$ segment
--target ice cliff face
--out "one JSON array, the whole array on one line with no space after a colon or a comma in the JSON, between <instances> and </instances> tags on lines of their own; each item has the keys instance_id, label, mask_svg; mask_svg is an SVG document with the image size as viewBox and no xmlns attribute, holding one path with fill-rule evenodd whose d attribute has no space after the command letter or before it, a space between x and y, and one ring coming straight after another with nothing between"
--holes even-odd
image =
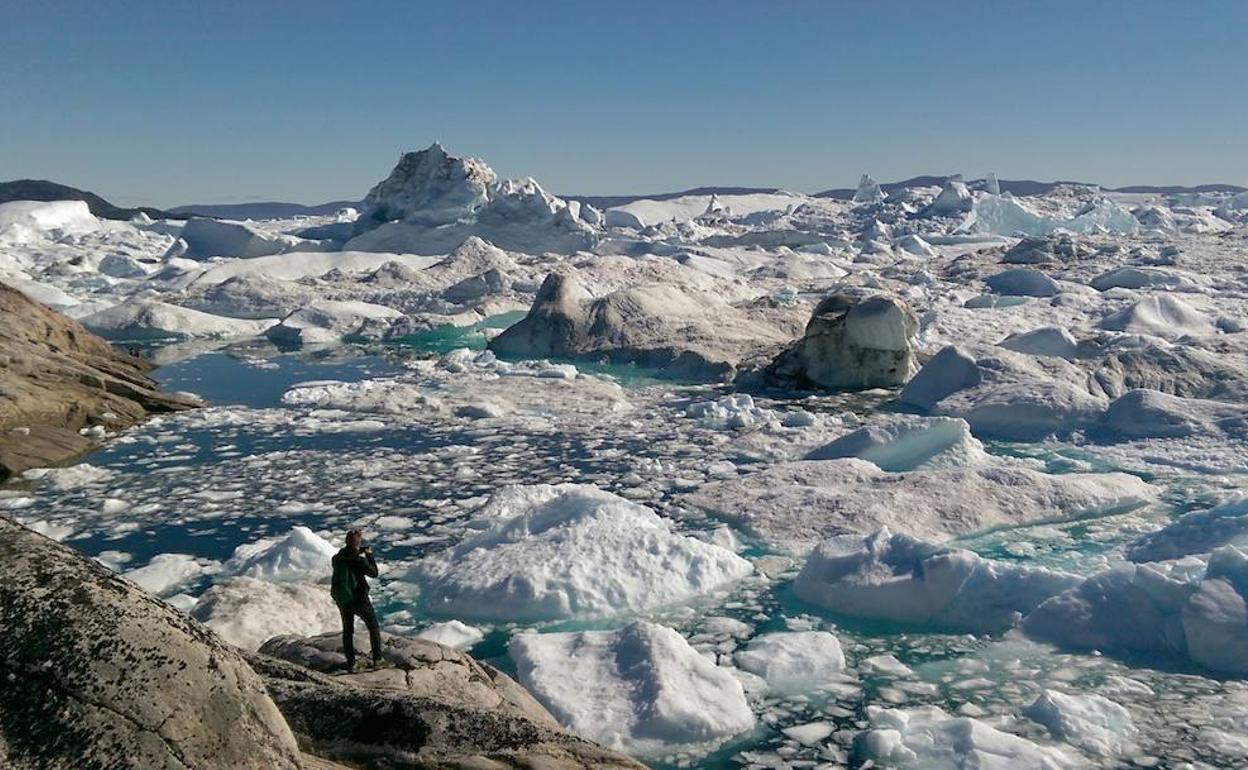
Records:
<instances>
[{"instance_id":1,"label":"ice cliff face","mask_svg":"<svg viewBox=\"0 0 1248 770\"><path fill-rule=\"evenodd\" d=\"M405 153L387 178L375 185L365 198L363 212L356 224L356 233L364 232L382 223L399 220L431 226L454 223L472 216L489 201L491 187L497 183L497 176L483 161L472 158L459 158L448 155L440 144L434 143L427 150Z\"/></svg>"},{"instance_id":2,"label":"ice cliff face","mask_svg":"<svg viewBox=\"0 0 1248 770\"><path fill-rule=\"evenodd\" d=\"M507 249L531 253L551 251L568 252L591 247L596 241L600 213L591 208L550 195L533 178L500 180L493 170L480 159L450 156L436 142L426 150L404 154L389 176L373 187L365 199L363 213L357 221L348 248L369 251L394 251L426 254L445 253L475 235Z\"/></svg>"}]
</instances>

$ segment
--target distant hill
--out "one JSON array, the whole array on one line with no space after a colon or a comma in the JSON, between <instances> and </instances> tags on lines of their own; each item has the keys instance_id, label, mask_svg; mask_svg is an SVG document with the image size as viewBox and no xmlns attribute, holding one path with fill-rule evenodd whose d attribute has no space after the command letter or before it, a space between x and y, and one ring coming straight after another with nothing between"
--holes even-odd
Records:
<instances>
[{"instance_id":1,"label":"distant hill","mask_svg":"<svg viewBox=\"0 0 1248 770\"><path fill-rule=\"evenodd\" d=\"M1235 193L1248 192L1248 188L1229 184L1204 184L1192 187L1174 186L1133 186L1114 188L1113 192L1129 193L1162 194L1166 195L1217 192Z\"/></svg>"},{"instance_id":2,"label":"distant hill","mask_svg":"<svg viewBox=\"0 0 1248 770\"><path fill-rule=\"evenodd\" d=\"M1191 187L1177 186L1157 186L1141 185L1116 188L1104 188L1109 192L1169 195L1187 193L1214 192L1227 192L1236 193L1248 190L1247 188L1226 184L1205 184ZM1048 182L1029 180L1002 180L998 182L1001 190L1017 196L1031 196L1047 194L1060 185L1090 185L1094 183L1063 180ZM900 182L881 183L881 189L890 194L907 187L942 186L948 177L942 176L917 176ZM855 192L855 188L837 188L815 193L813 197L817 197L850 200ZM985 185L985 179L967 181L970 187L980 189Z\"/></svg>"},{"instance_id":3,"label":"distant hill","mask_svg":"<svg viewBox=\"0 0 1248 770\"><path fill-rule=\"evenodd\" d=\"M1082 185L1088 183L1067 181L1041 182L1030 180L999 180L1000 190L1019 196L1041 195L1050 192L1059 185ZM880 184L882 190L890 195L907 187L941 187L948 177L944 176L919 176L897 182ZM815 193L813 197L829 198L847 200L851 199L856 191L856 188L836 188ZM970 187L982 189L986 181L981 179L966 182Z\"/></svg>"},{"instance_id":4,"label":"distant hill","mask_svg":"<svg viewBox=\"0 0 1248 770\"><path fill-rule=\"evenodd\" d=\"M169 211L185 216L199 216L235 220L256 219L275 219L333 214L346 207L360 208L362 202L343 200L311 205L281 202L253 202L234 204L191 204L174 207Z\"/></svg>"},{"instance_id":5,"label":"distant hill","mask_svg":"<svg viewBox=\"0 0 1248 770\"><path fill-rule=\"evenodd\" d=\"M36 180L25 179L5 182L0 182L0 203L22 200L38 201L80 200L85 202L93 215L101 218L126 221L142 211L153 219L184 218L152 207L124 208L116 206L97 195L90 192L45 180Z\"/></svg>"},{"instance_id":6,"label":"distant hill","mask_svg":"<svg viewBox=\"0 0 1248 770\"><path fill-rule=\"evenodd\" d=\"M566 200L571 200L603 209L625 205L640 200L648 200L663 201L686 196L709 195L715 194L722 195L770 194L780 192L780 188L724 187L709 186L694 188L677 192L643 195L626 195L604 196L580 195L559 195Z\"/></svg>"}]
</instances>

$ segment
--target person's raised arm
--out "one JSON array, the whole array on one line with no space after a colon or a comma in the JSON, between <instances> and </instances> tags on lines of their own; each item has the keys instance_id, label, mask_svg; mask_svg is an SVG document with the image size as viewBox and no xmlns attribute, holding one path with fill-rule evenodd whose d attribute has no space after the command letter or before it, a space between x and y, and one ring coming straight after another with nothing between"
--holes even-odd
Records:
<instances>
[{"instance_id":1,"label":"person's raised arm","mask_svg":"<svg viewBox=\"0 0 1248 770\"><path fill-rule=\"evenodd\" d=\"M376 579L378 576L378 569L371 547L363 552L366 561L365 574Z\"/></svg>"}]
</instances>

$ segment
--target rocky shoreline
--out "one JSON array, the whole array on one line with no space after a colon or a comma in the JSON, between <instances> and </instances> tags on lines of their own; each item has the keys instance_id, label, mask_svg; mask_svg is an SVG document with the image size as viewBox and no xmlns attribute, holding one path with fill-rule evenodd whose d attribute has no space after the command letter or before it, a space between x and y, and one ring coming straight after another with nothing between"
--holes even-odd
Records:
<instances>
[{"instance_id":1,"label":"rocky shoreline","mask_svg":"<svg viewBox=\"0 0 1248 770\"><path fill-rule=\"evenodd\" d=\"M278 636L257 653L245 653L226 644L210 630L79 553L0 516L0 625L6 636L0 666L0 765L15 770L58 768L264 768L551 768L644 768L638 762L565 732L542 706L508 676L462 653L428 640L388 637L385 644L386 668L349 675L322 673L342 666L335 633L307 639Z\"/></svg>"},{"instance_id":2,"label":"rocky shoreline","mask_svg":"<svg viewBox=\"0 0 1248 770\"><path fill-rule=\"evenodd\" d=\"M0 483L30 468L64 463L92 449L107 434L140 422L149 414L195 408L199 402L190 397L160 392L157 384L147 376L152 367L140 359L121 353L74 321L34 301L7 285L0 284Z\"/></svg>"}]
</instances>

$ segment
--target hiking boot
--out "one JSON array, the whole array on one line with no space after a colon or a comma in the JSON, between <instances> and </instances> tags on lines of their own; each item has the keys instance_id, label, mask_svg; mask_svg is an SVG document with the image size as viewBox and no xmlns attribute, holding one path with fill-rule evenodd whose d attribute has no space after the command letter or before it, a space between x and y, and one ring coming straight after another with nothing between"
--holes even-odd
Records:
<instances>
[{"instance_id":1,"label":"hiking boot","mask_svg":"<svg viewBox=\"0 0 1248 770\"><path fill-rule=\"evenodd\" d=\"M356 665L356 660L350 659L346 661L345 671L347 674L351 674L355 673Z\"/></svg>"}]
</instances>

